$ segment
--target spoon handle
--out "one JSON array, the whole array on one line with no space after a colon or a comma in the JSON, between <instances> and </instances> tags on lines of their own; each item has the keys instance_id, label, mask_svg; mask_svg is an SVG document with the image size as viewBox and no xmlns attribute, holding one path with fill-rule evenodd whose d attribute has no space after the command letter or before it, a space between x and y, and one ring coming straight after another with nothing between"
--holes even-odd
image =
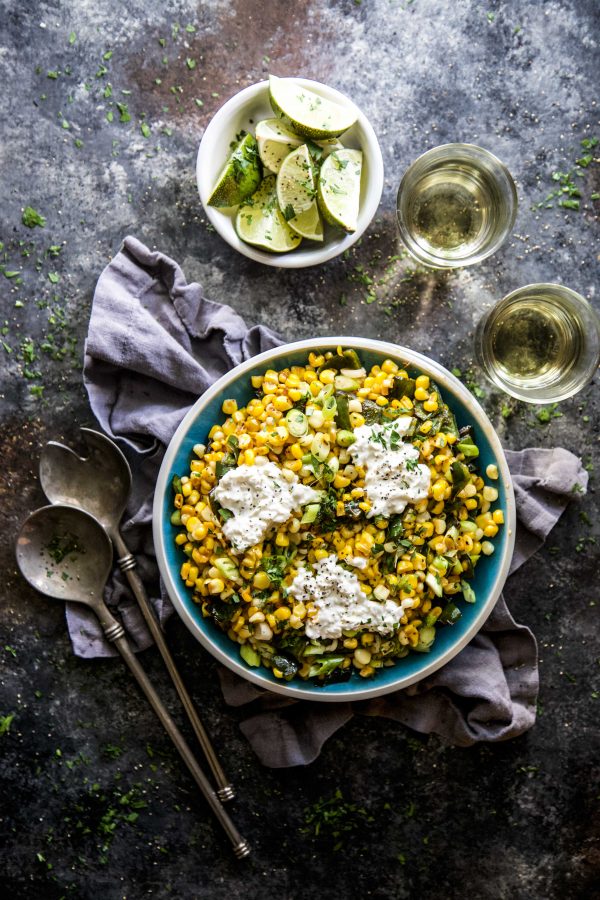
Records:
<instances>
[{"instance_id":1,"label":"spoon handle","mask_svg":"<svg viewBox=\"0 0 600 900\"><path fill-rule=\"evenodd\" d=\"M135 570L136 562L117 529L111 536L118 556L118 562L125 575L134 594L143 616L173 682L189 720L208 763L217 785L217 794L221 801L231 800L236 794L220 764L209 737L200 720L190 696L183 682L167 644L162 629L150 604L142 581Z\"/></svg>"},{"instance_id":2,"label":"spoon handle","mask_svg":"<svg viewBox=\"0 0 600 900\"><path fill-rule=\"evenodd\" d=\"M250 853L249 845L241 836L225 810L206 777L198 765L190 748L177 726L167 711L123 634L111 638L124 660L175 746L199 788L231 842L236 856L241 859Z\"/></svg>"}]
</instances>

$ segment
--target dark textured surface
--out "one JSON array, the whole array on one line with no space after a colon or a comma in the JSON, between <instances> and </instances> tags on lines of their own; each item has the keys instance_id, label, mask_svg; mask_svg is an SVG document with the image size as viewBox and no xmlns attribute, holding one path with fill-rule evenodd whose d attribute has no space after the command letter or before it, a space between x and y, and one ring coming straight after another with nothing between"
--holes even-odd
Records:
<instances>
[{"instance_id":1,"label":"dark textured surface","mask_svg":"<svg viewBox=\"0 0 600 900\"><path fill-rule=\"evenodd\" d=\"M230 302L251 321L266 321L290 338L343 332L397 340L469 374L472 330L482 310L509 290L531 281L563 281L599 306L598 224L591 195L600 190L599 163L579 167L580 209L533 207L557 187L551 174L573 170L584 140L600 134L597 100L600 19L596 2L443 2L439 0L194 3L190 0L22 3L0 0L3 204L1 505L3 589L0 611L0 716L15 716L0 737L0 834L2 885L9 898L308 898L590 898L599 896L598 713L600 709L597 475L595 471L600 420L597 380L575 399L562 404L544 425L531 410L487 391L481 399L507 447L562 445L580 454L591 473L590 492L567 511L545 547L509 584L511 609L536 632L540 645L540 715L533 731L506 744L457 750L380 720L356 718L329 742L320 759L306 770L270 771L261 768L237 728L238 713L223 708L214 665L177 621L169 623L170 642L239 794L232 813L255 852L238 864L150 712L117 661L83 662L71 656L62 609L33 594L15 573L11 543L18 521L43 500L35 478L39 449L48 438L75 441L79 424L93 424L81 382L80 364L93 287L98 274L128 232L174 256L211 298ZM211 115L236 89L262 79L269 70L321 79L352 95L370 116L385 155L386 181L378 218L349 257L305 272L279 272L238 257L205 225L193 181L198 140ZM407 164L427 147L452 140L471 140L495 151L518 180L520 210L512 239L492 259L473 269L444 274L420 272L399 254L393 214L396 187ZM317 830L307 810L332 797L339 816ZM166 697L170 691L154 650L142 657ZM47 225L30 230L20 223L26 204L44 214Z\"/></svg>"}]
</instances>

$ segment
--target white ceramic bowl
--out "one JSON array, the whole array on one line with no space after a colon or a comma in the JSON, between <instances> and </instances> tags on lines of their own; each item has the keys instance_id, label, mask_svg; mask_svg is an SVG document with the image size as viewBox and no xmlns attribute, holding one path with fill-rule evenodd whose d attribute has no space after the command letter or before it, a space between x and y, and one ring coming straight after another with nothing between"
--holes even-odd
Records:
<instances>
[{"instance_id":1,"label":"white ceramic bowl","mask_svg":"<svg viewBox=\"0 0 600 900\"><path fill-rule=\"evenodd\" d=\"M414 351L389 343L353 337L327 337L286 344L258 355L231 370L203 394L186 415L167 448L156 486L153 514L154 545L161 575L177 612L199 643L219 661L239 675L265 689L293 697L329 702L365 699L400 689L423 679L453 658L473 637L485 622L498 598L508 574L515 538L515 504L508 466L496 432L478 402L462 383L438 363ZM438 384L459 425L472 424L480 451L478 467L482 473L490 463L498 466L499 478L495 484L499 492L498 503L504 514L505 523L494 540L495 553L481 558L476 568L473 584L478 600L473 604L460 604L464 615L455 625L439 629L430 653L411 653L391 667L379 669L373 679L365 680L354 672L349 681L320 687L297 678L289 682L276 679L266 668L250 668L240 658L238 645L229 639L211 619L205 619L178 574L185 558L173 540L178 529L170 523L173 498L171 483L173 475L188 473L194 443L207 443L207 434L213 424L225 420L220 408L224 398L234 397L241 409L255 394L250 383L251 374L263 374L266 369L304 364L311 350L335 349L338 345L355 348L367 368L389 357L416 373L429 374Z\"/></svg>"},{"instance_id":2,"label":"white ceramic bowl","mask_svg":"<svg viewBox=\"0 0 600 900\"><path fill-rule=\"evenodd\" d=\"M198 189L205 213L216 230L227 243L245 256L267 265L284 268L301 268L322 263L335 257L349 248L359 239L371 221L379 204L383 187L383 161L381 151L373 129L365 115L356 107L358 118L356 123L339 138L346 147L363 150L363 168L357 232L348 235L327 225L324 242L320 243L305 239L297 249L283 254L265 252L241 240L236 233L234 225L235 212L208 206L207 201L230 151L230 144L242 129L253 134L257 121L275 116L269 102L269 83L265 81L250 86L237 93L220 108L208 124L199 147L196 170ZM324 97L345 105L355 105L345 95L332 88L311 80L298 78L299 83Z\"/></svg>"}]
</instances>

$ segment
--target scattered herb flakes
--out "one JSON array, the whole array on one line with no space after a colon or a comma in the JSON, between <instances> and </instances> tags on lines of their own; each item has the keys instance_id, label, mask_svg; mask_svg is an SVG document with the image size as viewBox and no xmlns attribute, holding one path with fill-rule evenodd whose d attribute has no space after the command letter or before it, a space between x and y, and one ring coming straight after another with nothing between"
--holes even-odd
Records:
<instances>
[{"instance_id":1,"label":"scattered herb flakes","mask_svg":"<svg viewBox=\"0 0 600 900\"><path fill-rule=\"evenodd\" d=\"M72 45L76 42L77 36L76 34L73 30L69 35L68 41L70 45Z\"/></svg>"},{"instance_id":2,"label":"scattered herb flakes","mask_svg":"<svg viewBox=\"0 0 600 900\"><path fill-rule=\"evenodd\" d=\"M200 108L204 106L204 102L200 99L199 98L195 98L194 102Z\"/></svg>"},{"instance_id":3,"label":"scattered herb flakes","mask_svg":"<svg viewBox=\"0 0 600 900\"><path fill-rule=\"evenodd\" d=\"M587 152L575 159L575 168L566 172L558 171L552 173L552 180L558 184L557 188L549 193L545 198L537 203L533 208L553 208L555 203L561 208L579 210L581 206L581 191L573 180L573 176L583 177L583 170L589 167L591 163L599 161L591 153ZM594 148L598 143L598 138L583 138L580 143L583 150L588 151ZM595 200L595 195L591 194L591 199Z\"/></svg>"},{"instance_id":4,"label":"scattered herb flakes","mask_svg":"<svg viewBox=\"0 0 600 900\"><path fill-rule=\"evenodd\" d=\"M120 757L124 751L122 748L117 745L111 744L107 744L103 749L103 753L107 756L112 759L116 759Z\"/></svg>"},{"instance_id":5,"label":"scattered herb flakes","mask_svg":"<svg viewBox=\"0 0 600 900\"><path fill-rule=\"evenodd\" d=\"M57 284L60 280L60 275L56 272L50 272L49 271L48 276L49 281L53 284Z\"/></svg>"},{"instance_id":6,"label":"scattered herb flakes","mask_svg":"<svg viewBox=\"0 0 600 900\"><path fill-rule=\"evenodd\" d=\"M101 63L95 76L97 78L101 78L105 76L108 72L108 68L103 64L102 65Z\"/></svg>"},{"instance_id":7,"label":"scattered herb flakes","mask_svg":"<svg viewBox=\"0 0 600 900\"><path fill-rule=\"evenodd\" d=\"M113 96L113 91L111 83L107 83L104 89L103 94L103 98L107 99Z\"/></svg>"},{"instance_id":8,"label":"scattered herb flakes","mask_svg":"<svg viewBox=\"0 0 600 900\"><path fill-rule=\"evenodd\" d=\"M84 142L80 139L79 138L75 138L73 142L75 147L78 149L82 148L84 146Z\"/></svg>"},{"instance_id":9,"label":"scattered herb flakes","mask_svg":"<svg viewBox=\"0 0 600 900\"><path fill-rule=\"evenodd\" d=\"M22 223L27 227L32 229L37 226L40 227L45 227L46 221L45 217L30 206L26 206L23 211L22 216Z\"/></svg>"},{"instance_id":10,"label":"scattered herb flakes","mask_svg":"<svg viewBox=\"0 0 600 900\"><path fill-rule=\"evenodd\" d=\"M195 59L190 57L187 57L185 61L186 65L189 70L191 70L195 69L197 64Z\"/></svg>"},{"instance_id":11,"label":"scattered herb flakes","mask_svg":"<svg viewBox=\"0 0 600 900\"><path fill-rule=\"evenodd\" d=\"M140 123L140 130L143 136L146 138L150 137L151 133L151 129L149 125L145 122Z\"/></svg>"},{"instance_id":12,"label":"scattered herb flakes","mask_svg":"<svg viewBox=\"0 0 600 900\"><path fill-rule=\"evenodd\" d=\"M119 112L119 121L122 123L126 123L131 121L131 116L128 109L128 105L117 101L116 105Z\"/></svg>"},{"instance_id":13,"label":"scattered herb flakes","mask_svg":"<svg viewBox=\"0 0 600 900\"><path fill-rule=\"evenodd\" d=\"M113 122L114 116L114 114L112 110L108 110L106 114L106 119L109 123Z\"/></svg>"},{"instance_id":14,"label":"scattered herb flakes","mask_svg":"<svg viewBox=\"0 0 600 900\"><path fill-rule=\"evenodd\" d=\"M7 734L10 730L11 724L15 717L15 713L11 713L9 714L0 716L0 736Z\"/></svg>"},{"instance_id":15,"label":"scattered herb flakes","mask_svg":"<svg viewBox=\"0 0 600 900\"><path fill-rule=\"evenodd\" d=\"M158 42L160 46L164 48L166 45L166 39L164 38L158 38Z\"/></svg>"},{"instance_id":16,"label":"scattered herb flakes","mask_svg":"<svg viewBox=\"0 0 600 900\"><path fill-rule=\"evenodd\" d=\"M547 424L554 418L559 418L563 416L563 413L558 410L558 403L553 404L545 407L541 407L536 411L535 415L538 421L542 424Z\"/></svg>"},{"instance_id":17,"label":"scattered herb flakes","mask_svg":"<svg viewBox=\"0 0 600 900\"><path fill-rule=\"evenodd\" d=\"M332 842L334 851L340 850L343 845L343 835L362 829L366 824L373 821L373 817L367 814L365 809L354 804L345 802L341 791L339 787L329 799L321 798L314 804L304 810L304 827L300 829L301 834L310 835L316 838L323 838Z\"/></svg>"},{"instance_id":18,"label":"scattered herb flakes","mask_svg":"<svg viewBox=\"0 0 600 900\"><path fill-rule=\"evenodd\" d=\"M492 12L487 12L486 15L487 20L489 23L493 23L495 19L495 14Z\"/></svg>"},{"instance_id":19,"label":"scattered herb flakes","mask_svg":"<svg viewBox=\"0 0 600 900\"><path fill-rule=\"evenodd\" d=\"M58 79L60 75L60 71L58 70L49 70L47 73L47 78L51 79L52 80L56 80Z\"/></svg>"}]
</instances>

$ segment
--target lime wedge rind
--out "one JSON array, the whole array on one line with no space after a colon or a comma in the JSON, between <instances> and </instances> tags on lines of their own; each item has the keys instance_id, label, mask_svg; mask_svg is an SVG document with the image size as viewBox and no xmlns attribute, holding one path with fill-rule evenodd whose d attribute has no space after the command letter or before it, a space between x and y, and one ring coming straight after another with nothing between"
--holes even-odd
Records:
<instances>
[{"instance_id":1,"label":"lime wedge rind","mask_svg":"<svg viewBox=\"0 0 600 900\"><path fill-rule=\"evenodd\" d=\"M327 222L342 229L348 233L356 232L358 225L362 169L362 154L360 150L345 149L338 151L334 151L323 163L321 168L317 194L317 201L321 213Z\"/></svg>"},{"instance_id":2,"label":"lime wedge rind","mask_svg":"<svg viewBox=\"0 0 600 900\"><path fill-rule=\"evenodd\" d=\"M220 208L230 208L238 205L255 192L261 182L262 174L262 168L258 153L258 145L253 135L245 134L237 143L224 165L213 189L208 199L208 205Z\"/></svg>"},{"instance_id":3,"label":"lime wedge rind","mask_svg":"<svg viewBox=\"0 0 600 900\"><path fill-rule=\"evenodd\" d=\"M305 87L297 79L269 76L269 98L273 111L287 123L296 133L313 140L319 140L337 138L350 128L356 121L358 117L357 111L353 107L335 102Z\"/></svg>"}]
</instances>

